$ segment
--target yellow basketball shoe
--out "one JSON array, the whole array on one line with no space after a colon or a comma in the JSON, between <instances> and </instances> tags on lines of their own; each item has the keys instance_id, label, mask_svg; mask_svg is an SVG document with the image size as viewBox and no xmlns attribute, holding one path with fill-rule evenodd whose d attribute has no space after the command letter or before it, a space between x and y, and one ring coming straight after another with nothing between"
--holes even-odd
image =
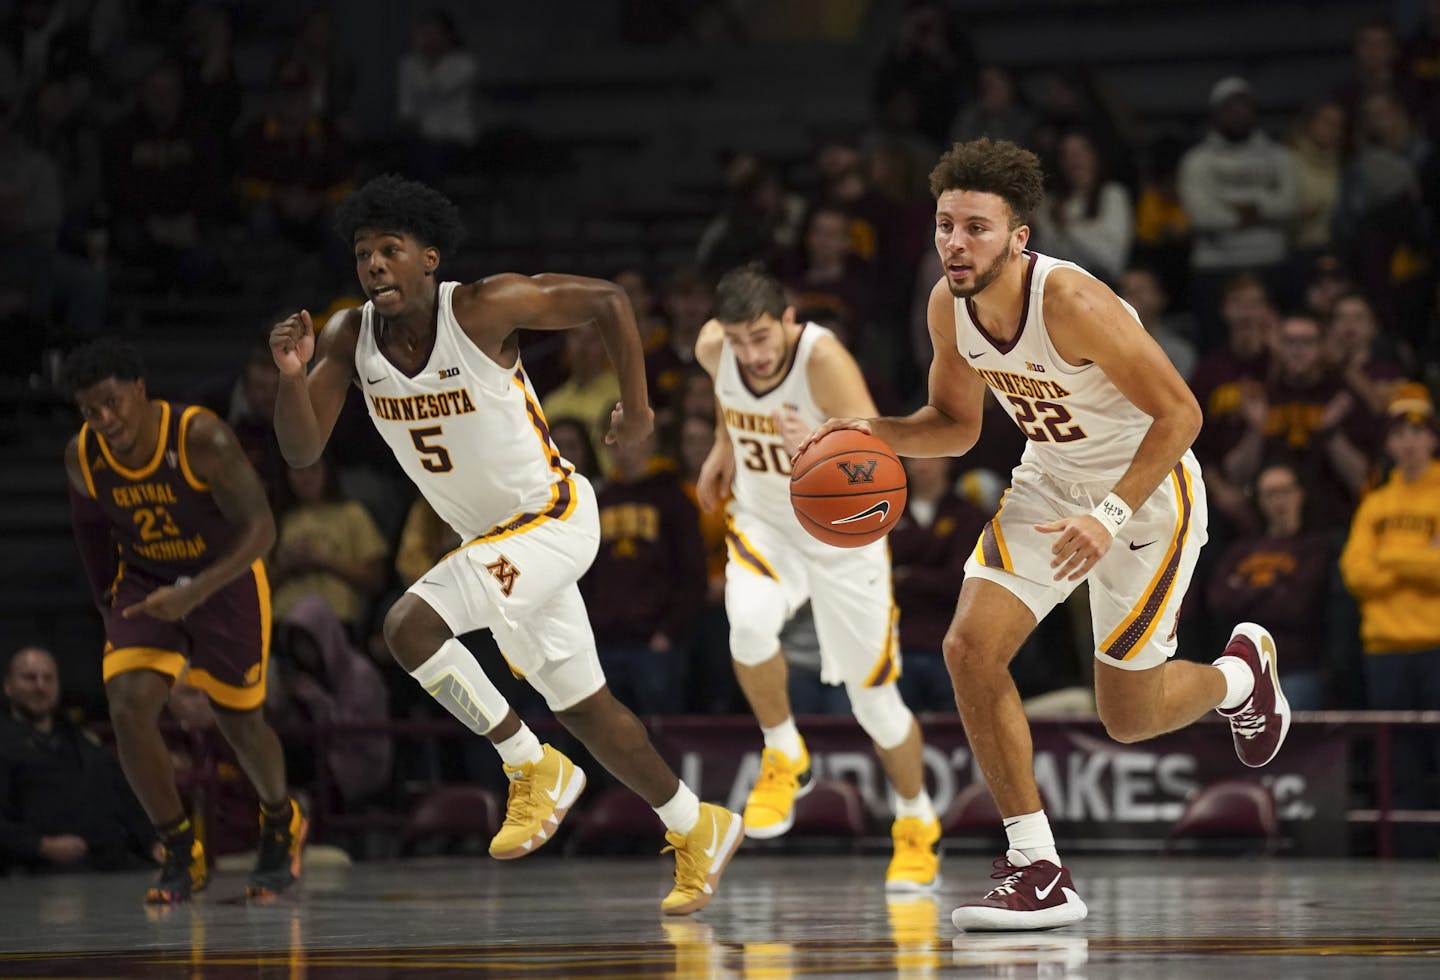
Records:
<instances>
[{"instance_id":1,"label":"yellow basketball shoe","mask_svg":"<svg viewBox=\"0 0 1440 980\"><path fill-rule=\"evenodd\" d=\"M163 842L163 861L158 881L146 891L145 902L150 905L164 906L188 901L192 896L205 888L209 880L209 870L203 846L191 830L177 834L171 839Z\"/></svg>"},{"instance_id":2,"label":"yellow basketball shoe","mask_svg":"<svg viewBox=\"0 0 1440 980\"><path fill-rule=\"evenodd\" d=\"M698 822L687 835L667 830L666 837L668 845L661 853L674 853L676 858L675 886L662 902L662 912L667 915L686 915L704 908L712 898L724 869L739 846L742 836L742 817L716 804L701 803Z\"/></svg>"},{"instance_id":3,"label":"yellow basketball shoe","mask_svg":"<svg viewBox=\"0 0 1440 980\"><path fill-rule=\"evenodd\" d=\"M938 842L941 836L941 826L938 819L924 820L917 817L896 818L892 826L893 856L888 868L886 878L886 890L917 892L932 890L940 884Z\"/></svg>"},{"instance_id":4,"label":"yellow basketball shoe","mask_svg":"<svg viewBox=\"0 0 1440 980\"><path fill-rule=\"evenodd\" d=\"M744 811L744 829L747 836L758 839L771 839L785 834L793 826L795 801L814 789L809 753L802 741L800 758L794 760L778 749L768 747L763 750L759 775L748 797Z\"/></svg>"},{"instance_id":5,"label":"yellow basketball shoe","mask_svg":"<svg viewBox=\"0 0 1440 980\"><path fill-rule=\"evenodd\" d=\"M517 768L504 765L504 770L510 781L505 821L488 846L491 857L503 860L518 858L534 851L551 839L586 783L585 773L567 757L547 743L543 747L543 759L534 763L526 763Z\"/></svg>"}]
</instances>

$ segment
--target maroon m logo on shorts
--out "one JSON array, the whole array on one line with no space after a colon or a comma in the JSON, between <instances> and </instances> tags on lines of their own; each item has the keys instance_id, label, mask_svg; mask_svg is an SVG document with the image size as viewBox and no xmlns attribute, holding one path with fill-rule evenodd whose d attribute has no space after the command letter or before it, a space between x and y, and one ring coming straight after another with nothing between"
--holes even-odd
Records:
<instances>
[{"instance_id":1,"label":"maroon m logo on shorts","mask_svg":"<svg viewBox=\"0 0 1440 980\"><path fill-rule=\"evenodd\" d=\"M499 584L502 595L508 598L510 596L520 572L505 556L501 555L495 561L485 565L486 570L494 576Z\"/></svg>"}]
</instances>

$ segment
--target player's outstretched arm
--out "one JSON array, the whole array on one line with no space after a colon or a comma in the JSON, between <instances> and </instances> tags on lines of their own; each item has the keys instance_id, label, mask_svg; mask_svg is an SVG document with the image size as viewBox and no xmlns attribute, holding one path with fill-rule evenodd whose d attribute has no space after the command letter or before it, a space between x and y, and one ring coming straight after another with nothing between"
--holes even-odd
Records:
<instances>
[{"instance_id":1,"label":"player's outstretched arm","mask_svg":"<svg viewBox=\"0 0 1440 980\"><path fill-rule=\"evenodd\" d=\"M466 287L455 303L461 324L474 337L476 332L497 342L517 329L551 330L568 329L590 323L597 326L608 355L616 371L622 398L612 415L612 427L605 440L607 444L639 442L653 431L654 413L649 404L643 350L633 309L625 292L615 283L594 278L548 273L529 277L513 274L496 275Z\"/></svg>"},{"instance_id":2,"label":"player's outstretched arm","mask_svg":"<svg viewBox=\"0 0 1440 980\"><path fill-rule=\"evenodd\" d=\"M302 310L274 325L270 335L270 346L281 375L274 420L278 443L288 464L295 467L311 465L320 457L342 408L355 371L355 352L361 316L359 310L348 310L332 318L317 340L309 311ZM313 369L306 370L312 359L317 358Z\"/></svg>"},{"instance_id":3,"label":"player's outstretched arm","mask_svg":"<svg viewBox=\"0 0 1440 980\"><path fill-rule=\"evenodd\" d=\"M971 450L979 436L984 404L985 384L960 354L957 346L953 299L943 278L931 290L927 316L934 354L929 372L927 404L908 416L871 418L849 417L831 418L801 444L797 456L825 433L842 428L850 428L874 434L888 444L898 455L917 457L959 456Z\"/></svg>"},{"instance_id":4,"label":"player's outstretched arm","mask_svg":"<svg viewBox=\"0 0 1440 980\"><path fill-rule=\"evenodd\" d=\"M209 485L211 495L227 522L238 530L229 548L193 577L152 591L140 602L120 611L128 619L142 614L168 621L178 620L245 571L272 547L276 534L275 523L261 481L230 427L212 413L203 410L195 415L186 432L185 454L196 477Z\"/></svg>"}]
</instances>

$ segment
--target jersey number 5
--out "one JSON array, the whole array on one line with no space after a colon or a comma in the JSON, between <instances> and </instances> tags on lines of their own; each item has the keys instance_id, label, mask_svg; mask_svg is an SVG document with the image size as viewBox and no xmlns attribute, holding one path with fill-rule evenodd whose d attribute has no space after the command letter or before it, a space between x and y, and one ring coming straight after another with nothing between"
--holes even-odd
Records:
<instances>
[{"instance_id":1,"label":"jersey number 5","mask_svg":"<svg viewBox=\"0 0 1440 980\"><path fill-rule=\"evenodd\" d=\"M447 448L429 441L444 434L442 425L433 427L414 428L410 430L412 441L416 449L421 455L421 464L428 471L434 473L445 473L453 470L453 464Z\"/></svg>"}]
</instances>

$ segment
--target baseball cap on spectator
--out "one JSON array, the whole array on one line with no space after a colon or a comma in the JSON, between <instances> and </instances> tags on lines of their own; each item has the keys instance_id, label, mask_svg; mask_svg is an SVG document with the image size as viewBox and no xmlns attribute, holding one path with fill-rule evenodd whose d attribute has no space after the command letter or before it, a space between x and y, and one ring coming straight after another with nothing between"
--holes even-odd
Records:
<instances>
[{"instance_id":1,"label":"baseball cap on spectator","mask_svg":"<svg viewBox=\"0 0 1440 980\"><path fill-rule=\"evenodd\" d=\"M1244 96L1248 97L1252 95L1252 87L1246 79L1238 76L1228 76L1216 82L1211 91L1209 99L1209 105L1212 109L1217 108L1229 99L1238 96Z\"/></svg>"},{"instance_id":2,"label":"baseball cap on spectator","mask_svg":"<svg viewBox=\"0 0 1440 980\"><path fill-rule=\"evenodd\" d=\"M1402 423L1406 423L1423 428L1428 428L1440 435L1440 430L1437 426L1434 404L1429 391L1424 384L1416 382L1405 382L1398 387L1388 406L1387 413L1387 429L1392 429Z\"/></svg>"}]
</instances>

